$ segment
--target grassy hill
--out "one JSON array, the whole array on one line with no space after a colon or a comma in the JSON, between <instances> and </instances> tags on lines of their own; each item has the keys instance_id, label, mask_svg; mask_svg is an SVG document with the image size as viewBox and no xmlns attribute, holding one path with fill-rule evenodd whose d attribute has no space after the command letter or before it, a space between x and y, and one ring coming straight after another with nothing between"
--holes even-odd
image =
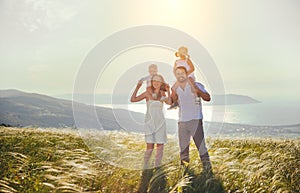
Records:
<instances>
[{"instance_id":1,"label":"grassy hill","mask_svg":"<svg viewBox=\"0 0 300 193\"><path fill-rule=\"evenodd\" d=\"M208 139L207 141L213 166L213 176L209 176L202 172L202 168L194 145L191 152L191 161L189 169L185 171L180 167L177 151L172 160L168 160L169 147L178 145L176 140L169 138L169 146L166 146L165 165L159 169L153 170L127 169L106 161L112 160L102 153L104 152L91 151L87 143L78 134L77 130L67 129L10 128L0 127L0 192L108 192L167 192L173 192L177 191L192 192L300 192L300 140L270 139L257 139L253 138L239 139ZM117 141L116 146L121 147L117 155L109 155L123 158L129 150L142 152L146 146L140 135L136 135L114 131L106 131L107 135L103 135L97 142L96 138L90 141L92 144L98 143L103 148L111 149L112 141ZM131 165L132 159L123 159L122 166ZM137 162L143 162L140 158Z\"/></svg>"},{"instance_id":2,"label":"grassy hill","mask_svg":"<svg viewBox=\"0 0 300 193\"><path fill-rule=\"evenodd\" d=\"M141 126L136 123L144 123L145 114L119 109L115 109L93 106L95 105L88 105L68 100L59 99L45 95L24 92L10 89L12 90L0 90L0 125L20 127L53 127L58 128L69 127L92 128L103 128L107 130L122 130L124 127L139 131ZM168 131L174 131L177 125L176 120L166 119L168 127ZM118 120L122 120L122 126ZM133 117L136 122L132 121Z\"/></svg>"}]
</instances>

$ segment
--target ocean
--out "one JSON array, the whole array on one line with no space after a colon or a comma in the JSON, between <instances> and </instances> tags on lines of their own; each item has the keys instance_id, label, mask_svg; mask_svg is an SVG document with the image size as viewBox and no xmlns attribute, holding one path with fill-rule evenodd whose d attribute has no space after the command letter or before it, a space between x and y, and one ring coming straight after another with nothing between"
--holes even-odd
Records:
<instances>
[{"instance_id":1,"label":"ocean","mask_svg":"<svg viewBox=\"0 0 300 193\"><path fill-rule=\"evenodd\" d=\"M252 137L275 138L300 138L300 103L286 103L272 102L264 102L260 103L247 104L235 105L226 105L228 106L220 105L203 105L204 129L206 136L215 137ZM106 107L116 109L123 109L146 114L146 104L142 103L133 103L131 104L98 104L97 106ZM178 120L178 109L174 110L167 110L168 105L164 105L164 113L166 118ZM168 132L172 133L176 132L176 126L172 125L167 125L168 129Z\"/></svg>"},{"instance_id":2,"label":"ocean","mask_svg":"<svg viewBox=\"0 0 300 193\"><path fill-rule=\"evenodd\" d=\"M203 105L203 112L204 120L209 122L213 122L232 123L239 124L272 126L291 125L300 124L300 103L291 103L283 102L285 103L273 102L263 102L261 103L246 104L234 105L215 105L217 106L209 105ZM130 104L98 104L97 106L107 107L112 108L129 110L135 112L146 113L146 104L142 103L134 103ZM177 120L178 118L178 109L172 110L167 110L168 105L164 105L164 113L166 118Z\"/></svg>"}]
</instances>

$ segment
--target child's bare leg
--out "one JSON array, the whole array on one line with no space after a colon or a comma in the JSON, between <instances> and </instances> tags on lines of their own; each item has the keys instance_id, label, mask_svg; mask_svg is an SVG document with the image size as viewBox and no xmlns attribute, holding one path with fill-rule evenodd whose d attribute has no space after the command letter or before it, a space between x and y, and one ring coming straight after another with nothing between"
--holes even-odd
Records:
<instances>
[{"instance_id":1,"label":"child's bare leg","mask_svg":"<svg viewBox=\"0 0 300 193\"><path fill-rule=\"evenodd\" d=\"M193 93L195 97L195 102L196 104L200 104L201 102L200 94L198 93L200 93L200 89L196 86L195 81L193 78L189 77L189 82Z\"/></svg>"},{"instance_id":2,"label":"child's bare leg","mask_svg":"<svg viewBox=\"0 0 300 193\"><path fill-rule=\"evenodd\" d=\"M195 85L195 80L191 77L189 77L189 82L192 89L193 94L194 92L195 97L200 97L198 94L199 90L198 92L199 88Z\"/></svg>"}]
</instances>

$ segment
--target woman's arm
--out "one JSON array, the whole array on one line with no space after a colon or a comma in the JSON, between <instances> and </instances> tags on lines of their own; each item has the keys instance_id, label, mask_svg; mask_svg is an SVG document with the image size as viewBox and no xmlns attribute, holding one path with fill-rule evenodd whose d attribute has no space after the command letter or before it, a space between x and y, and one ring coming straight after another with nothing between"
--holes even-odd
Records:
<instances>
[{"instance_id":1,"label":"woman's arm","mask_svg":"<svg viewBox=\"0 0 300 193\"><path fill-rule=\"evenodd\" d=\"M188 75L194 72L195 69L193 64L189 58L187 58L187 64L189 65L190 69L187 73L187 75Z\"/></svg>"},{"instance_id":2,"label":"woman's arm","mask_svg":"<svg viewBox=\"0 0 300 193\"><path fill-rule=\"evenodd\" d=\"M139 89L142 85L142 84L143 83L139 82L136 87L131 97L131 100L129 101L133 102L137 102L142 100L146 98L146 92L142 93L141 95L137 96L137 93Z\"/></svg>"}]
</instances>

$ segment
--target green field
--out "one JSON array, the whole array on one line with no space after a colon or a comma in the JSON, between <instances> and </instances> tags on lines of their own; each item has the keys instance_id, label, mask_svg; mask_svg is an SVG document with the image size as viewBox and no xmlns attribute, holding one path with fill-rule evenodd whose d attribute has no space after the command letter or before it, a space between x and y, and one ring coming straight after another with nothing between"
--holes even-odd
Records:
<instances>
[{"instance_id":1,"label":"green field","mask_svg":"<svg viewBox=\"0 0 300 193\"><path fill-rule=\"evenodd\" d=\"M191 162L188 170L184 170L179 163L178 152L174 155L176 149L168 148L176 145L176 141L170 140L169 146L166 146L166 150L163 167L153 170L128 169L136 164L142 163L143 159L135 159L136 163L133 163L129 156L130 152L143 152L145 144L141 136L124 134L120 132L108 132L105 136L92 138L86 143L80 136L76 130L66 129L11 128L0 127L0 192L103 192L108 193L113 192L118 193L123 192L127 193L132 192L236 192L300 192L300 139L257 139L253 138L241 139L207 139L213 168L213 176L202 172L202 168L197 153L193 147L191 153ZM113 154L91 148L96 144L102 148L106 146L114 150ZM119 150L115 152L112 141L118 141ZM143 153L138 153L134 156L141 157ZM121 157L129 159L116 159ZM172 159L167 159L172 155ZM108 164L107 160L112 161Z\"/></svg>"}]
</instances>

